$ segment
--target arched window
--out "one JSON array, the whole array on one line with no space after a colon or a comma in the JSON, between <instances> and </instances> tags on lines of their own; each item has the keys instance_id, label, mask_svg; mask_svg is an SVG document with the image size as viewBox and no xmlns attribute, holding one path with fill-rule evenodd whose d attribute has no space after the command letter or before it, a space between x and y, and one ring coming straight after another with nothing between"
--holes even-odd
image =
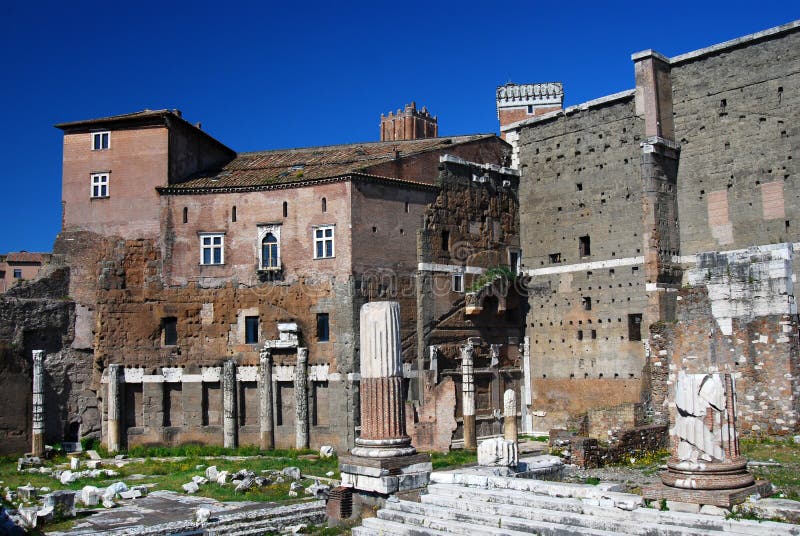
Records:
<instances>
[{"instance_id":1,"label":"arched window","mask_svg":"<svg viewBox=\"0 0 800 536\"><path fill-rule=\"evenodd\" d=\"M327 212L327 201L325 197L323 197L321 201L322 212L324 213Z\"/></svg>"},{"instance_id":2,"label":"arched window","mask_svg":"<svg viewBox=\"0 0 800 536\"><path fill-rule=\"evenodd\" d=\"M269 231L264 237L261 244L262 250L262 269L270 269L279 268L279 246L277 238Z\"/></svg>"}]
</instances>

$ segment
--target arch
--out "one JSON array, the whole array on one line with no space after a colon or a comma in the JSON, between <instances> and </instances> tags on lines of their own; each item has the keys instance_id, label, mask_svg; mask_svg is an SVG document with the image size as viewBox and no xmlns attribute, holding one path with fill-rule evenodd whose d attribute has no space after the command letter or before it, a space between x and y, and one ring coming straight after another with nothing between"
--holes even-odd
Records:
<instances>
[{"instance_id":1,"label":"arch","mask_svg":"<svg viewBox=\"0 0 800 536\"><path fill-rule=\"evenodd\" d=\"M271 232L267 232L261 242L261 247L262 269L272 269L280 267L279 256L279 245L277 237Z\"/></svg>"}]
</instances>

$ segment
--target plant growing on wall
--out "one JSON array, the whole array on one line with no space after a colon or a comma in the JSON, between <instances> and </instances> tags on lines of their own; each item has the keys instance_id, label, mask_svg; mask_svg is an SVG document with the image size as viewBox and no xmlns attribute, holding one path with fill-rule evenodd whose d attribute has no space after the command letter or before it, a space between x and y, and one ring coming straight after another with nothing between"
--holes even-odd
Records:
<instances>
[{"instance_id":1,"label":"plant growing on wall","mask_svg":"<svg viewBox=\"0 0 800 536\"><path fill-rule=\"evenodd\" d=\"M481 289L486 284L494 282L496 279L501 278L506 282L512 281L516 278L516 274L507 266L497 266L488 268L484 274L474 281L468 290L468 292L475 292Z\"/></svg>"}]
</instances>

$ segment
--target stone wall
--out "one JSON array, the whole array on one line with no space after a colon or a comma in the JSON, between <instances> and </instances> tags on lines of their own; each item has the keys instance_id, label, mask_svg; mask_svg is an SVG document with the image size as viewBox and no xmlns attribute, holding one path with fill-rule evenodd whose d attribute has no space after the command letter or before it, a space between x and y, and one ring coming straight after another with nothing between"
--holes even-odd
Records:
<instances>
[{"instance_id":1,"label":"stone wall","mask_svg":"<svg viewBox=\"0 0 800 536\"><path fill-rule=\"evenodd\" d=\"M0 429L5 440L0 445L0 454L16 454L29 451L32 416L31 396L32 382L32 351L39 348L45 351L44 371L45 375L45 442L49 444L89 437L99 438L100 416L93 380L94 370L92 354L75 347L73 326L76 304L68 297L69 268L48 266L40 274L38 279L18 285L0 297L0 376L4 388L0 394Z\"/></svg>"}]
</instances>

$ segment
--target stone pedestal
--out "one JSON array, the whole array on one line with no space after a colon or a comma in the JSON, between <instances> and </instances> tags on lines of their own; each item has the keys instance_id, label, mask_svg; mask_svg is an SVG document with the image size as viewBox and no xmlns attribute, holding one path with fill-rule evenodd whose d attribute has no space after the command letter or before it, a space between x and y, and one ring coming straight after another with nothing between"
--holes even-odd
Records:
<instances>
[{"instance_id":1,"label":"stone pedestal","mask_svg":"<svg viewBox=\"0 0 800 536\"><path fill-rule=\"evenodd\" d=\"M462 403L464 448L472 450L477 448L475 408L474 369L474 348L469 341L462 349Z\"/></svg>"},{"instance_id":2,"label":"stone pedestal","mask_svg":"<svg viewBox=\"0 0 800 536\"><path fill-rule=\"evenodd\" d=\"M489 439L482 442L478 448L478 463L481 466L498 467L517 467L519 458L517 441L510 441L499 437Z\"/></svg>"},{"instance_id":3,"label":"stone pedestal","mask_svg":"<svg viewBox=\"0 0 800 536\"><path fill-rule=\"evenodd\" d=\"M504 438L509 441L516 443L518 439L517 423L516 396L516 392L511 389L507 389L504 394Z\"/></svg>"},{"instance_id":4,"label":"stone pedestal","mask_svg":"<svg viewBox=\"0 0 800 536\"><path fill-rule=\"evenodd\" d=\"M260 354L260 374L259 395L260 445L261 449L268 450L274 449L274 436L273 417L272 394L272 363L271 350L265 347Z\"/></svg>"},{"instance_id":5,"label":"stone pedestal","mask_svg":"<svg viewBox=\"0 0 800 536\"><path fill-rule=\"evenodd\" d=\"M118 452L121 447L121 410L120 365L111 363L108 367L107 414L107 448L109 453Z\"/></svg>"},{"instance_id":6,"label":"stone pedestal","mask_svg":"<svg viewBox=\"0 0 800 536\"><path fill-rule=\"evenodd\" d=\"M744 501L752 494L767 495L771 494L771 485L763 481L756 482L747 469L747 460L740 456L736 424L736 407L734 382L732 374L689 374L680 371L675 388L674 427L670 430L673 437L673 454L667 463L667 471L662 474L662 485L644 488L643 495L646 499L666 499L670 501L711 505L729 508Z\"/></svg>"},{"instance_id":7,"label":"stone pedestal","mask_svg":"<svg viewBox=\"0 0 800 536\"><path fill-rule=\"evenodd\" d=\"M360 320L361 342L361 436L355 440L356 446L351 451L352 456L344 456L339 460L343 486L352 487L356 493L377 494L381 496L418 489L427 485L432 466L428 454L417 454L405 429L401 350L399 330L399 304L395 302L372 302L364 305L361 310Z\"/></svg>"},{"instance_id":8,"label":"stone pedestal","mask_svg":"<svg viewBox=\"0 0 800 536\"><path fill-rule=\"evenodd\" d=\"M296 449L305 449L309 447L308 426L308 397L307 364L307 348L297 348L297 362L295 368L294 388L295 396L295 409L296 413L295 417Z\"/></svg>"},{"instance_id":9,"label":"stone pedestal","mask_svg":"<svg viewBox=\"0 0 800 536\"><path fill-rule=\"evenodd\" d=\"M224 363L223 372L223 386L223 444L225 448L236 448L237 444L236 402L236 366L234 361L228 361Z\"/></svg>"},{"instance_id":10,"label":"stone pedestal","mask_svg":"<svg viewBox=\"0 0 800 536\"><path fill-rule=\"evenodd\" d=\"M33 364L32 408L33 419L32 428L32 452L33 456L44 457L45 447L44 432L45 434L44 417L44 350L35 350L32 352Z\"/></svg>"}]
</instances>

